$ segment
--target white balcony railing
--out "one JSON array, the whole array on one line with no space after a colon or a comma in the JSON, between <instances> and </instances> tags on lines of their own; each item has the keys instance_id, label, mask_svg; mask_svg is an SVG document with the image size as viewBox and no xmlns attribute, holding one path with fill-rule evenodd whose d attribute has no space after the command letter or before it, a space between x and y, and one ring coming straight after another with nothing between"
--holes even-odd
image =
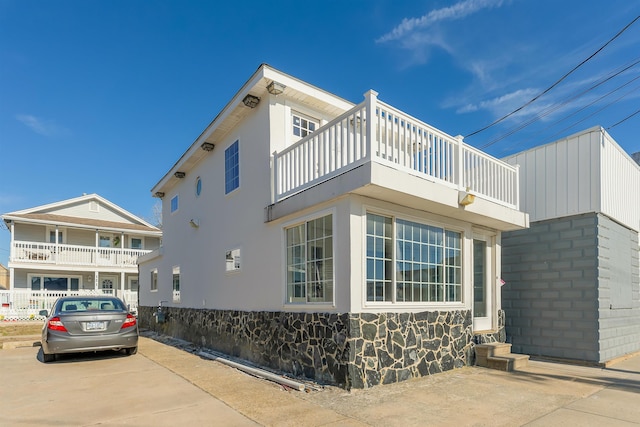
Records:
<instances>
[{"instance_id":1,"label":"white balcony railing","mask_svg":"<svg viewBox=\"0 0 640 427\"><path fill-rule=\"evenodd\" d=\"M515 209L519 209L518 180L518 168L508 164L464 143L461 137L454 138L378 100L376 92L370 91L365 94L365 101L320 128L316 131L280 152L273 153L273 201L277 202L289 196L368 162L373 161L462 190L467 190L476 195Z\"/></svg>"},{"instance_id":2,"label":"white balcony railing","mask_svg":"<svg viewBox=\"0 0 640 427\"><path fill-rule=\"evenodd\" d=\"M146 250L119 248L107 248L51 243L20 241L13 241L10 260L14 262L57 265L76 266L96 266L119 267L137 267L137 258L152 251Z\"/></svg>"},{"instance_id":3,"label":"white balcony railing","mask_svg":"<svg viewBox=\"0 0 640 427\"><path fill-rule=\"evenodd\" d=\"M14 289L12 290L0 290L0 321L17 321L30 320L41 321L45 318L39 315L40 310L50 310L57 299L63 296L94 295L102 295L107 293L101 290L94 290L84 289L73 291L38 291L23 289ZM137 312L137 305L138 297L136 291L124 290L116 290L115 294L125 302L128 306L130 311ZM113 290L108 294L113 295Z\"/></svg>"}]
</instances>

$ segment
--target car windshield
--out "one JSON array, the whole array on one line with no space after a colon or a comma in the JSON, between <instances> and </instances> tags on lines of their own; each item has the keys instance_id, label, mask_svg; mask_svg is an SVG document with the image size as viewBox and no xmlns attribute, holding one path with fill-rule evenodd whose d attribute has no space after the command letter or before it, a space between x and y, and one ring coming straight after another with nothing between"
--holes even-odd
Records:
<instances>
[{"instance_id":1,"label":"car windshield","mask_svg":"<svg viewBox=\"0 0 640 427\"><path fill-rule=\"evenodd\" d=\"M124 310L124 307L121 301L117 299L111 299L107 300L103 299L81 298L75 299L65 300L61 302L60 312L99 311L103 311Z\"/></svg>"}]
</instances>

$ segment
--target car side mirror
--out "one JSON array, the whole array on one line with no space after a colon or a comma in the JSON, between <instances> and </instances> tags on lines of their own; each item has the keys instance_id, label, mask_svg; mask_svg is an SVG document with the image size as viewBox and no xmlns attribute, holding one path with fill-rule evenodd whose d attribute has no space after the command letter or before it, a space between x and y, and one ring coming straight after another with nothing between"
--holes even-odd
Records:
<instances>
[{"instance_id":1,"label":"car side mirror","mask_svg":"<svg viewBox=\"0 0 640 427\"><path fill-rule=\"evenodd\" d=\"M40 310L39 313L40 316L48 317L48 311L46 310Z\"/></svg>"}]
</instances>

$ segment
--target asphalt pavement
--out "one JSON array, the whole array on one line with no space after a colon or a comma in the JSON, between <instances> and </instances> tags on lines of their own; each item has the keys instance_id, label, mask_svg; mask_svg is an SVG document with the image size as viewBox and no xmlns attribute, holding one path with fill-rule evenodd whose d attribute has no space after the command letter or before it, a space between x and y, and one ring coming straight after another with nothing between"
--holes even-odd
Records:
<instances>
[{"instance_id":1,"label":"asphalt pavement","mask_svg":"<svg viewBox=\"0 0 640 427\"><path fill-rule=\"evenodd\" d=\"M405 382L349 392L335 387L314 386L301 392L247 374L227 365L201 357L174 342L141 337L138 355L72 355L49 364L42 363L39 348L28 342L0 350L0 424L10 426L105 426L116 425L161 426L170 425L227 426L261 425L270 426L630 426L640 426L640 353L606 368L589 367L539 361L531 361L526 369L510 373L475 367L467 367Z\"/></svg>"}]
</instances>

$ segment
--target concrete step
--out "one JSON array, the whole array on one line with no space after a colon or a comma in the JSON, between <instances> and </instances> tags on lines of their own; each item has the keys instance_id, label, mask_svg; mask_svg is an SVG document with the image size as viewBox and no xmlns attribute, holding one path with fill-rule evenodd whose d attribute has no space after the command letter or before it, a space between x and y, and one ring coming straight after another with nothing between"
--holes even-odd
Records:
<instances>
[{"instance_id":1,"label":"concrete step","mask_svg":"<svg viewBox=\"0 0 640 427\"><path fill-rule=\"evenodd\" d=\"M529 356L520 354L506 354L508 355L492 356L487 357L487 363L486 367L490 368L509 372L523 368L529 365L528 364Z\"/></svg>"},{"instance_id":2,"label":"concrete step","mask_svg":"<svg viewBox=\"0 0 640 427\"><path fill-rule=\"evenodd\" d=\"M475 346L476 365L480 366L487 367L487 358L490 357L510 354L511 348L511 344L505 343L488 343L484 344L479 344Z\"/></svg>"}]
</instances>

